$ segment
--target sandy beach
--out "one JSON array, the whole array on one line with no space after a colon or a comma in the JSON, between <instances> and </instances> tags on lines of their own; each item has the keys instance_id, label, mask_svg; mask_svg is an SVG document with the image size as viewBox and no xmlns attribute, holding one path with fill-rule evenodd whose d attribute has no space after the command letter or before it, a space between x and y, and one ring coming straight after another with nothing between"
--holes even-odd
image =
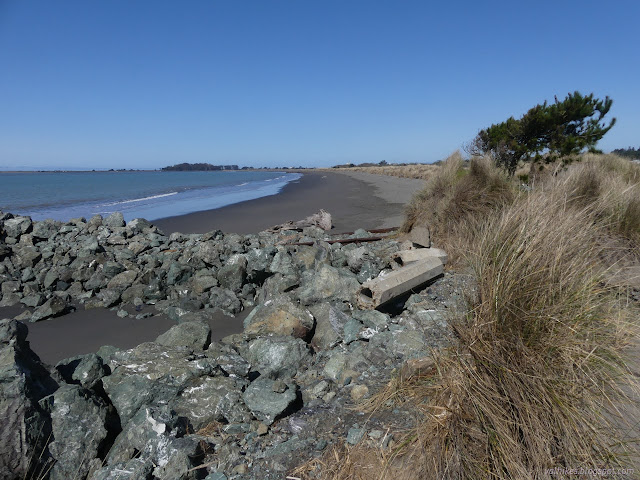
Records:
<instances>
[{"instance_id":1,"label":"sandy beach","mask_svg":"<svg viewBox=\"0 0 640 480\"><path fill-rule=\"evenodd\" d=\"M227 232L254 233L289 220L299 220L323 208L332 214L335 234L360 228L370 229L398 226L402 224L404 207L414 193L423 187L424 181L375 175L359 172L339 172L311 171L304 173L302 178L287 185L279 194L236 204L227 207L158 220L153 222L165 232L202 233L217 229ZM169 318L156 312L153 316L145 319L119 318L114 310L100 309L84 310L81 305L75 312L59 317L35 323L29 323L29 340L33 349L45 362L54 364L64 358L96 351L101 345L111 345L126 349L154 339L175 324ZM210 321L214 340L242 331L242 320L249 312L245 311L234 318L219 314ZM0 307L0 318L13 317L25 310L20 307ZM154 311L152 306L146 306L147 311Z\"/></svg>"},{"instance_id":2,"label":"sandy beach","mask_svg":"<svg viewBox=\"0 0 640 480\"><path fill-rule=\"evenodd\" d=\"M403 220L404 207L414 194L424 186L424 181L377 175L360 172L348 172L304 171L303 177L286 185L279 194L239 203L225 207L180 216L164 218L153 222L167 234L174 232L189 233L203 233L215 230L245 234L257 232L290 220L300 220L322 209L332 214L334 233L352 231L358 228L382 228L400 226Z\"/></svg>"}]
</instances>

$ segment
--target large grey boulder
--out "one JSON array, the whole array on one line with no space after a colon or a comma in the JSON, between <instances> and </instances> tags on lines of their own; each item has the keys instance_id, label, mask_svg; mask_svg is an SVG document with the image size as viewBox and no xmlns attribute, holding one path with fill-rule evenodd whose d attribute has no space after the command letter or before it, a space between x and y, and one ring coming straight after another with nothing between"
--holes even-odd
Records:
<instances>
[{"instance_id":1,"label":"large grey boulder","mask_svg":"<svg viewBox=\"0 0 640 480\"><path fill-rule=\"evenodd\" d=\"M92 466L92 460L101 454L100 450L109 433L109 428L116 429L116 423L112 417L112 408L101 399L82 387L74 385L66 385L44 400L51 412L52 430L52 440L49 444L49 451L55 460L50 472L49 480L67 480L73 478L85 478Z\"/></svg>"},{"instance_id":2,"label":"large grey boulder","mask_svg":"<svg viewBox=\"0 0 640 480\"><path fill-rule=\"evenodd\" d=\"M113 373L102 379L104 388L116 409L123 425L127 423L142 405L158 402L168 402L176 396L184 383L193 378L215 374L215 364L209 359L203 356L194 355L182 348L170 347L148 342L129 350L115 352L110 358L108 364Z\"/></svg>"},{"instance_id":3,"label":"large grey boulder","mask_svg":"<svg viewBox=\"0 0 640 480\"><path fill-rule=\"evenodd\" d=\"M13 218L4 220L3 227L6 236L18 239L22 234L30 232L32 228L33 223L29 217L24 217L18 216Z\"/></svg>"},{"instance_id":4,"label":"large grey boulder","mask_svg":"<svg viewBox=\"0 0 640 480\"><path fill-rule=\"evenodd\" d=\"M295 384L291 382L287 383L280 381L276 381L261 376L249 385L243 395L244 400L247 406L258 419L269 425L275 421L278 417L284 414L287 410L297 399L297 388Z\"/></svg>"},{"instance_id":5,"label":"large grey boulder","mask_svg":"<svg viewBox=\"0 0 640 480\"><path fill-rule=\"evenodd\" d=\"M160 480L196 480L200 474L200 470L194 470L203 457L199 438L185 436L188 424L166 405L160 406L145 406L140 408L116 439L106 459L106 465L91 478L120 478L108 476L107 472L112 472L115 465L129 465L134 458L138 458L153 467L152 478ZM140 463L132 464L144 475L148 475L148 470L144 469Z\"/></svg>"},{"instance_id":6,"label":"large grey boulder","mask_svg":"<svg viewBox=\"0 0 640 480\"><path fill-rule=\"evenodd\" d=\"M186 383L177 397L171 404L177 414L188 419L193 431L197 431L214 421L229 423L239 423L251 421L251 416L244 404L242 398L242 389L248 385L248 381L236 378L223 376L211 377L207 376L193 379Z\"/></svg>"},{"instance_id":7,"label":"large grey boulder","mask_svg":"<svg viewBox=\"0 0 640 480\"><path fill-rule=\"evenodd\" d=\"M331 304L326 302L310 306L310 310L315 318L316 322L316 326L311 344L316 350L324 350L332 348L344 339L344 327L351 318L348 314L343 311L340 304Z\"/></svg>"},{"instance_id":8,"label":"large grey boulder","mask_svg":"<svg viewBox=\"0 0 640 480\"><path fill-rule=\"evenodd\" d=\"M127 270L116 275L107 282L107 287L114 290L122 292L127 288L131 286L137 277L139 273L134 270Z\"/></svg>"},{"instance_id":9,"label":"large grey boulder","mask_svg":"<svg viewBox=\"0 0 640 480\"><path fill-rule=\"evenodd\" d=\"M158 344L171 347L184 347L193 350L203 350L207 348L211 342L211 330L208 324L196 321L197 322L184 322L172 327L166 332L157 337L155 341Z\"/></svg>"},{"instance_id":10,"label":"large grey boulder","mask_svg":"<svg viewBox=\"0 0 640 480\"><path fill-rule=\"evenodd\" d=\"M43 304L35 310L31 316L30 322L36 322L50 317L54 317L63 314L67 308L66 302L59 297L53 296Z\"/></svg>"},{"instance_id":11,"label":"large grey boulder","mask_svg":"<svg viewBox=\"0 0 640 480\"><path fill-rule=\"evenodd\" d=\"M112 228L124 227L125 223L123 215L121 212L114 212L107 217L103 220L102 224Z\"/></svg>"},{"instance_id":12,"label":"large grey boulder","mask_svg":"<svg viewBox=\"0 0 640 480\"><path fill-rule=\"evenodd\" d=\"M217 277L220 285L224 288L234 291L239 291L247 277L247 266L248 264L246 256L241 254L234 254L225 263L225 265L218 270Z\"/></svg>"},{"instance_id":13,"label":"large grey boulder","mask_svg":"<svg viewBox=\"0 0 640 480\"><path fill-rule=\"evenodd\" d=\"M393 329L389 331L379 333L373 336L369 343L372 348L379 348L390 356L405 359L418 358L426 356L429 352L429 348L427 340L421 331L408 329Z\"/></svg>"},{"instance_id":14,"label":"large grey boulder","mask_svg":"<svg viewBox=\"0 0 640 480\"><path fill-rule=\"evenodd\" d=\"M37 461L45 450L50 430L50 419L38 402L57 389L57 384L51 377L48 371L38 358L30 349L27 340L27 327L22 323L15 320L0 320L0 392L0 434L0 478L11 480L30 478L33 473L40 468Z\"/></svg>"},{"instance_id":15,"label":"large grey boulder","mask_svg":"<svg viewBox=\"0 0 640 480\"><path fill-rule=\"evenodd\" d=\"M270 334L281 335L289 335L298 338L306 339L313 328L315 323L314 318L308 310L302 308L291 300L289 296L284 295L272 300L269 300L253 309L251 313L245 318L244 323L245 333L249 334L264 335Z\"/></svg>"},{"instance_id":16,"label":"large grey boulder","mask_svg":"<svg viewBox=\"0 0 640 480\"><path fill-rule=\"evenodd\" d=\"M107 369L102 358L96 354L90 353L65 359L56 364L56 369L65 381L70 384L79 384L86 388L91 388L101 379L107 374Z\"/></svg>"},{"instance_id":17,"label":"large grey boulder","mask_svg":"<svg viewBox=\"0 0 640 480\"><path fill-rule=\"evenodd\" d=\"M261 375L275 379L288 378L293 377L301 366L310 360L311 354L309 348L306 343L302 340L288 336L269 336L255 339L250 342L245 352L241 352L247 361L252 365L252 369L258 371Z\"/></svg>"},{"instance_id":18,"label":"large grey boulder","mask_svg":"<svg viewBox=\"0 0 640 480\"><path fill-rule=\"evenodd\" d=\"M302 275L300 288L295 292L302 304L306 305L326 301L353 301L360 285L356 278L352 274L327 265L322 265L318 271L305 271Z\"/></svg>"}]
</instances>

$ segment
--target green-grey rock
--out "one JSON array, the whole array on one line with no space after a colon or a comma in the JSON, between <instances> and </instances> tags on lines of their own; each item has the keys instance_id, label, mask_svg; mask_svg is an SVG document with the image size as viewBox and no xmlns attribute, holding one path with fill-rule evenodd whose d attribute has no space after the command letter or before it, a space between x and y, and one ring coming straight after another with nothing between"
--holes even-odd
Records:
<instances>
[{"instance_id":1,"label":"green-grey rock","mask_svg":"<svg viewBox=\"0 0 640 480\"><path fill-rule=\"evenodd\" d=\"M309 348L306 343L302 340L288 336L269 336L255 339L249 343L245 357L248 362L262 375L274 379L289 378L294 376L299 368L303 365L310 359L311 355Z\"/></svg>"},{"instance_id":2,"label":"green-grey rock","mask_svg":"<svg viewBox=\"0 0 640 480\"><path fill-rule=\"evenodd\" d=\"M193 350L203 350L207 348L211 341L211 330L208 324L197 322L183 322L170 328L169 330L156 338L155 342L161 345L173 347L184 347Z\"/></svg>"},{"instance_id":3,"label":"green-grey rock","mask_svg":"<svg viewBox=\"0 0 640 480\"><path fill-rule=\"evenodd\" d=\"M243 403L242 390L249 382L236 378L221 376L217 377L201 377L190 380L183 387L181 392L171 405L178 415L188 418L194 432L214 421L227 423L232 422L247 422L251 420L251 415Z\"/></svg>"},{"instance_id":4,"label":"green-grey rock","mask_svg":"<svg viewBox=\"0 0 640 480\"><path fill-rule=\"evenodd\" d=\"M87 389L74 385L68 385L62 387L46 400L50 404L52 424L52 437L53 441L49 443L49 451L55 460L49 476L50 480L67 480L73 478L85 478L89 470L89 461L99 455L99 449L102 442L108 435L107 425L109 421L109 409L102 399L91 394Z\"/></svg>"},{"instance_id":5,"label":"green-grey rock","mask_svg":"<svg viewBox=\"0 0 640 480\"><path fill-rule=\"evenodd\" d=\"M35 310L31 316L30 322L36 322L47 318L56 316L62 314L66 310L67 306L65 302L60 298L56 296L53 296L43 304Z\"/></svg>"},{"instance_id":6,"label":"green-grey rock","mask_svg":"<svg viewBox=\"0 0 640 480\"><path fill-rule=\"evenodd\" d=\"M246 405L258 419L269 425L273 423L277 417L283 414L291 404L295 401L297 397L295 384L291 383L287 384L288 388L283 393L277 393L273 391L274 380L264 377L260 377L249 385L243 395L244 400Z\"/></svg>"}]
</instances>

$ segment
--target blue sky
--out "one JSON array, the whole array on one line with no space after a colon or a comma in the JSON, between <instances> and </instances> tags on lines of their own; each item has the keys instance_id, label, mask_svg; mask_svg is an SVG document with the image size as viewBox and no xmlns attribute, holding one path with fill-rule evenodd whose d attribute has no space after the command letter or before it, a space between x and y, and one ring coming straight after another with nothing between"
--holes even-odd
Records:
<instances>
[{"instance_id":1,"label":"blue sky","mask_svg":"<svg viewBox=\"0 0 640 480\"><path fill-rule=\"evenodd\" d=\"M640 1L448 1L305 0L175 1L0 0L0 167L155 168L181 162L203 162L257 166L325 166L349 162L431 162L444 157L474 137L478 130L512 115L519 116L534 105L575 90L613 98L618 123L598 145L604 150L640 145L640 37L637 33Z\"/></svg>"}]
</instances>

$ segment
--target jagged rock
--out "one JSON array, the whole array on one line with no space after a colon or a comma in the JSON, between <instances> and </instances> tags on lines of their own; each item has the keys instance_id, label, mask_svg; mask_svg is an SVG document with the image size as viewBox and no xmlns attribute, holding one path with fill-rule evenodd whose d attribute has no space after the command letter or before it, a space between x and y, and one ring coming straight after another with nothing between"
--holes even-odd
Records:
<instances>
[{"instance_id":1,"label":"jagged rock","mask_svg":"<svg viewBox=\"0 0 640 480\"><path fill-rule=\"evenodd\" d=\"M191 282L193 287L193 291L198 294L201 294L208 291L213 287L218 286L218 280L212 275L197 275L191 279Z\"/></svg>"},{"instance_id":2,"label":"jagged rock","mask_svg":"<svg viewBox=\"0 0 640 480\"><path fill-rule=\"evenodd\" d=\"M137 277L138 272L132 270L128 270L115 275L112 279L107 282L107 288L122 292L127 288L130 287Z\"/></svg>"},{"instance_id":3,"label":"jagged rock","mask_svg":"<svg viewBox=\"0 0 640 480\"><path fill-rule=\"evenodd\" d=\"M215 367L209 359L191 354L183 349L159 345L155 343L147 342L132 349L113 353L108 363L113 373L102 379L104 388L116 409L123 425L129 420L142 405L149 404L161 400L166 401L175 397L185 382L192 378L214 374Z\"/></svg>"},{"instance_id":4,"label":"jagged rock","mask_svg":"<svg viewBox=\"0 0 640 480\"><path fill-rule=\"evenodd\" d=\"M92 388L96 382L106 375L106 369L102 358L96 354L91 353L89 354L77 356L62 360L56 364L56 369L67 383L74 384L79 384L86 388Z\"/></svg>"},{"instance_id":5,"label":"jagged rock","mask_svg":"<svg viewBox=\"0 0 640 480\"><path fill-rule=\"evenodd\" d=\"M247 267L248 279L255 283L261 283L263 281L270 271L270 267L276 254L277 250L274 246L270 246L263 248L254 248L249 250L246 256L248 262Z\"/></svg>"},{"instance_id":6,"label":"jagged rock","mask_svg":"<svg viewBox=\"0 0 640 480\"><path fill-rule=\"evenodd\" d=\"M26 339L28 330L24 324L15 320L0 320L0 399L0 438L0 478L11 480L20 480L31 477L34 472L39 469L38 460L41 453L45 451L47 439L50 431L50 419L38 402L44 397L54 392L58 386L40 360L30 349Z\"/></svg>"},{"instance_id":7,"label":"jagged rock","mask_svg":"<svg viewBox=\"0 0 640 480\"><path fill-rule=\"evenodd\" d=\"M44 221L34 222L33 224L32 233L33 237L42 240L53 238L58 232L62 223L51 220L42 220Z\"/></svg>"},{"instance_id":8,"label":"jagged rock","mask_svg":"<svg viewBox=\"0 0 640 480\"><path fill-rule=\"evenodd\" d=\"M231 290L219 287L212 287L210 291L209 302L212 307L218 308L225 313L232 315L238 313L242 310L242 303Z\"/></svg>"},{"instance_id":9,"label":"jagged rock","mask_svg":"<svg viewBox=\"0 0 640 480\"><path fill-rule=\"evenodd\" d=\"M353 317L362 322L365 326L365 327L374 329L377 331L382 331L386 329L390 323L390 319L389 315L376 310L354 310Z\"/></svg>"},{"instance_id":10,"label":"jagged rock","mask_svg":"<svg viewBox=\"0 0 640 480\"><path fill-rule=\"evenodd\" d=\"M197 322L183 322L170 328L168 331L156 338L155 342L161 345L173 347L184 347L193 350L203 350L207 348L211 342L211 330L208 324Z\"/></svg>"},{"instance_id":11,"label":"jagged rock","mask_svg":"<svg viewBox=\"0 0 640 480\"><path fill-rule=\"evenodd\" d=\"M102 221L103 225L113 228L124 227L125 225L123 214L119 212L114 212Z\"/></svg>"},{"instance_id":12,"label":"jagged rock","mask_svg":"<svg viewBox=\"0 0 640 480\"><path fill-rule=\"evenodd\" d=\"M219 282L222 287L233 291L239 291L242 287L247 275L247 259L245 255L237 254L229 258L225 265L218 270L217 277Z\"/></svg>"},{"instance_id":13,"label":"jagged rock","mask_svg":"<svg viewBox=\"0 0 640 480\"><path fill-rule=\"evenodd\" d=\"M32 220L28 217L23 217L19 216L10 219L4 220L3 224L3 228L5 233L7 237L19 238L23 234L30 232L32 228Z\"/></svg>"},{"instance_id":14,"label":"jagged rock","mask_svg":"<svg viewBox=\"0 0 640 480\"><path fill-rule=\"evenodd\" d=\"M91 475L89 480L152 480L153 465L149 460L136 457L126 462L115 463L115 464L103 467Z\"/></svg>"},{"instance_id":15,"label":"jagged rock","mask_svg":"<svg viewBox=\"0 0 640 480\"><path fill-rule=\"evenodd\" d=\"M151 228L152 228L152 224L145 219L141 218L137 218L130 221L126 224L127 229L131 231L133 234L142 233Z\"/></svg>"},{"instance_id":16,"label":"jagged rock","mask_svg":"<svg viewBox=\"0 0 640 480\"><path fill-rule=\"evenodd\" d=\"M102 471L107 471L114 465L129 464L134 456L153 466L152 475L154 479L165 480L194 480L198 478L199 472L193 469L203 457L199 438L185 436L188 424L165 405L164 405L155 407L147 406L141 407L116 439L107 457L107 467L98 471L95 475L103 475ZM140 464L135 464L139 469L146 475ZM106 478L98 476L93 478Z\"/></svg>"},{"instance_id":17,"label":"jagged rock","mask_svg":"<svg viewBox=\"0 0 640 480\"><path fill-rule=\"evenodd\" d=\"M212 266L220 266L220 251L216 242L209 241L205 241L198 244L198 246L195 252L195 256L202 261L207 265Z\"/></svg>"},{"instance_id":18,"label":"jagged rock","mask_svg":"<svg viewBox=\"0 0 640 480\"><path fill-rule=\"evenodd\" d=\"M109 428L113 429L117 427L108 405L101 399L82 387L71 385L62 387L52 395L43 400L51 411L52 429L52 440L49 444L49 451L55 460L49 475L50 480L67 480L71 478L85 478L89 472L91 460L102 454L100 450L109 433Z\"/></svg>"},{"instance_id":19,"label":"jagged rock","mask_svg":"<svg viewBox=\"0 0 640 480\"><path fill-rule=\"evenodd\" d=\"M120 292L117 290L109 288L105 288L100 291L96 296L102 301L104 308L109 308L119 303L120 299Z\"/></svg>"},{"instance_id":20,"label":"jagged rock","mask_svg":"<svg viewBox=\"0 0 640 480\"><path fill-rule=\"evenodd\" d=\"M169 267L166 278L166 285L178 285L186 282L191 276L192 272L192 268L187 265L182 264L178 262L172 262Z\"/></svg>"},{"instance_id":21,"label":"jagged rock","mask_svg":"<svg viewBox=\"0 0 640 480\"><path fill-rule=\"evenodd\" d=\"M250 370L250 364L231 347L230 346L215 342L211 344L205 353L207 357L215 361L218 365L223 370L226 375L240 377L246 377Z\"/></svg>"},{"instance_id":22,"label":"jagged rock","mask_svg":"<svg viewBox=\"0 0 640 480\"><path fill-rule=\"evenodd\" d=\"M275 379L279 379L293 377L297 371L311 356L309 349L305 342L299 339L287 336L270 336L255 339L249 343L246 353L242 352L245 358L261 375Z\"/></svg>"},{"instance_id":23,"label":"jagged rock","mask_svg":"<svg viewBox=\"0 0 640 480\"><path fill-rule=\"evenodd\" d=\"M327 265L322 265L318 271L305 271L302 276L300 288L296 292L297 297L299 298L302 304L307 305L329 300L352 301L360 286L359 282L352 276L343 271Z\"/></svg>"},{"instance_id":24,"label":"jagged rock","mask_svg":"<svg viewBox=\"0 0 640 480\"><path fill-rule=\"evenodd\" d=\"M25 246L16 250L14 247L14 255L15 261L20 268L34 267L40 260L42 256L38 249L33 246Z\"/></svg>"},{"instance_id":25,"label":"jagged rock","mask_svg":"<svg viewBox=\"0 0 640 480\"><path fill-rule=\"evenodd\" d=\"M260 377L251 383L247 388L243 395L244 400L246 405L257 418L269 426L292 405L297 400L297 388L295 384L291 382L286 384L286 388L282 393L277 393L274 389L275 381L264 377Z\"/></svg>"},{"instance_id":26,"label":"jagged rock","mask_svg":"<svg viewBox=\"0 0 640 480\"><path fill-rule=\"evenodd\" d=\"M377 347L391 355L405 359L422 357L427 355L429 348L426 340L422 332L414 330L404 330L400 329L386 332L382 332L375 335L371 338L370 343L371 347Z\"/></svg>"},{"instance_id":27,"label":"jagged rock","mask_svg":"<svg viewBox=\"0 0 640 480\"><path fill-rule=\"evenodd\" d=\"M331 348L344 339L344 327L351 317L345 313L336 305L325 302L323 303L314 305L309 308L316 320L316 325L314 335L311 341L312 346L317 349L322 350Z\"/></svg>"},{"instance_id":28,"label":"jagged rock","mask_svg":"<svg viewBox=\"0 0 640 480\"><path fill-rule=\"evenodd\" d=\"M290 298L286 296L281 296L256 307L245 319L244 324L246 334L267 335L267 334L288 335L298 338L305 339L314 327L314 319L311 313L292 302Z\"/></svg>"},{"instance_id":29,"label":"jagged rock","mask_svg":"<svg viewBox=\"0 0 640 480\"><path fill-rule=\"evenodd\" d=\"M57 296L53 296L43 304L35 310L31 316L30 322L36 322L47 318L56 316L64 313L67 308L66 302Z\"/></svg>"},{"instance_id":30,"label":"jagged rock","mask_svg":"<svg viewBox=\"0 0 640 480\"><path fill-rule=\"evenodd\" d=\"M294 261L290 253L285 250L279 250L274 256L271 264L269 270L273 273L279 273L285 276L294 275L296 271Z\"/></svg>"},{"instance_id":31,"label":"jagged rock","mask_svg":"<svg viewBox=\"0 0 640 480\"><path fill-rule=\"evenodd\" d=\"M197 431L214 421L229 423L236 423L247 422L251 420L251 416L244 404L242 398L242 390L248 385L247 381L236 378L220 376L218 377L202 377L193 379L185 384L180 394L172 403L172 407L178 415L188 418L193 431Z\"/></svg>"},{"instance_id":32,"label":"jagged rock","mask_svg":"<svg viewBox=\"0 0 640 480\"><path fill-rule=\"evenodd\" d=\"M292 290L297 287L298 287L300 280L297 274L285 276L280 273L276 273L276 274L266 279L259 293L258 301L264 303L277 297L284 293Z\"/></svg>"}]
</instances>

